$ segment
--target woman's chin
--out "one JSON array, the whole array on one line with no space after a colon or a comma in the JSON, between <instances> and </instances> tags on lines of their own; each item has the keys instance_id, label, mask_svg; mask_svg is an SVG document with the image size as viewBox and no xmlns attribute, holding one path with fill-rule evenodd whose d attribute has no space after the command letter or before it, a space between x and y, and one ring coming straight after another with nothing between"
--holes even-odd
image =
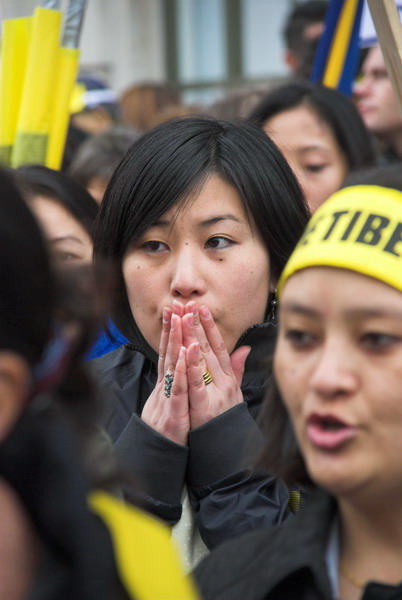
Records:
<instances>
[{"instance_id":1,"label":"woman's chin","mask_svg":"<svg viewBox=\"0 0 402 600\"><path fill-rule=\"evenodd\" d=\"M307 462L307 469L310 477L316 484L324 489L332 495L338 497L352 494L364 484L362 474L358 472L345 462L341 460L331 460L331 457L325 457L325 460L316 460Z\"/></svg>"}]
</instances>

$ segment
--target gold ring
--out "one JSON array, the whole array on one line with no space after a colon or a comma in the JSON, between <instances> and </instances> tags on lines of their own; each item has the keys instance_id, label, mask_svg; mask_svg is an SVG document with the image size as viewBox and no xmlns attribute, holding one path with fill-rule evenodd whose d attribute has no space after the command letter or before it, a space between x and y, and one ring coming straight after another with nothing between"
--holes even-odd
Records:
<instances>
[{"instance_id":1,"label":"gold ring","mask_svg":"<svg viewBox=\"0 0 402 600\"><path fill-rule=\"evenodd\" d=\"M202 375L205 385L211 384L213 380L212 377L211 372L210 374L209 370L206 370Z\"/></svg>"}]
</instances>

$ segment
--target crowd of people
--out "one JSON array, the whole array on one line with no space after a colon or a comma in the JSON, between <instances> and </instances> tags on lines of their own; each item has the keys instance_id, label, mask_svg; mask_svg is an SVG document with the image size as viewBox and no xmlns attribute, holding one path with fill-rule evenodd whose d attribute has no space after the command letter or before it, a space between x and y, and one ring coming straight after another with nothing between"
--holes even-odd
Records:
<instances>
[{"instance_id":1,"label":"crowd of people","mask_svg":"<svg viewBox=\"0 0 402 600\"><path fill-rule=\"evenodd\" d=\"M0 600L34 600L399 600L402 596L402 402L402 268L402 120L379 45L363 53L353 98L307 80L327 9L326 0L309 0L295 6L284 28L285 60L292 73L289 80L268 89L235 90L209 107L182 107L179 95L162 86L134 86L120 105L102 92L100 103L81 107L73 115L61 172L34 163L0 172ZM86 76L79 85L96 92L100 85Z\"/></svg>"}]
</instances>

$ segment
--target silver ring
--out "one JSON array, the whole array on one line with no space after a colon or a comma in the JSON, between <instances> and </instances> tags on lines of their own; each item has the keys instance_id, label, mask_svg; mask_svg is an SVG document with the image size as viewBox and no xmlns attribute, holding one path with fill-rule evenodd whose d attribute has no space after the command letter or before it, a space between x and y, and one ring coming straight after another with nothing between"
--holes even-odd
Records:
<instances>
[{"instance_id":1,"label":"silver ring","mask_svg":"<svg viewBox=\"0 0 402 600\"><path fill-rule=\"evenodd\" d=\"M164 379L165 384L164 387L164 393L166 398L170 398L171 394L171 390L173 381L173 377L172 373L168 370L165 374Z\"/></svg>"}]
</instances>

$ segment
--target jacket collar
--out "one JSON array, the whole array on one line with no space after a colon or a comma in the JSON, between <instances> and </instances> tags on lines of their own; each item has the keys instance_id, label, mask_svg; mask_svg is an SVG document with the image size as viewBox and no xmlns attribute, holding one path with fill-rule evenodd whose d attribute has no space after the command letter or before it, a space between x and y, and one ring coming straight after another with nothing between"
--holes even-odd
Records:
<instances>
[{"instance_id":1,"label":"jacket collar","mask_svg":"<svg viewBox=\"0 0 402 600\"><path fill-rule=\"evenodd\" d=\"M289 519L279 528L257 534L252 552L254 567L250 571L251 579L258 572L256 588L270 592L280 585L282 589L286 589L286 581L290 589L294 586L295 577L301 573L309 573L309 577L318 593L318 597L331 598L331 589L326 567L325 556L330 530L336 510L336 501L323 490L315 490L308 499L306 507L294 518ZM270 593L263 597L270 598Z\"/></svg>"}]
</instances>

